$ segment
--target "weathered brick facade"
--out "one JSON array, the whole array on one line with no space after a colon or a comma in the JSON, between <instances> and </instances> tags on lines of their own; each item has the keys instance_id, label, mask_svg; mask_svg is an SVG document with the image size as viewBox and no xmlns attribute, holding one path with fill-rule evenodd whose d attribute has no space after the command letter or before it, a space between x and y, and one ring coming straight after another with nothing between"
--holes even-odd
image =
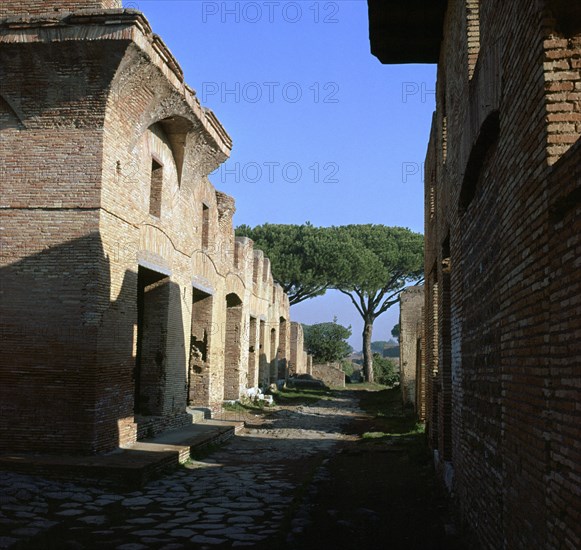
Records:
<instances>
[{"instance_id":1,"label":"weathered brick facade","mask_svg":"<svg viewBox=\"0 0 581 550\"><path fill-rule=\"evenodd\" d=\"M581 310L579 266L581 243L581 3L556 0L472 1L448 0L444 17L410 24L442 26L442 40L433 40L431 60L438 61L437 102L426 161L425 221L427 428L438 468L484 548L581 548L581 424L579 414L581 383ZM403 3L382 30L401 38L400 47L406 49L406 38L395 24L412 9ZM399 53L382 50L382 62L399 62ZM420 9L433 2L414 1Z\"/></svg>"},{"instance_id":2,"label":"weathered brick facade","mask_svg":"<svg viewBox=\"0 0 581 550\"><path fill-rule=\"evenodd\" d=\"M342 368L340 363L323 363L319 364L312 364L311 372L310 373L314 378L323 382L329 387L336 388L345 387L345 373Z\"/></svg>"},{"instance_id":3,"label":"weathered brick facade","mask_svg":"<svg viewBox=\"0 0 581 550\"><path fill-rule=\"evenodd\" d=\"M424 343L423 338L424 322L424 286L413 286L405 289L400 295L400 335L399 339L400 359L400 382L403 404L413 406L420 420L425 421L425 366L423 356Z\"/></svg>"},{"instance_id":4,"label":"weathered brick facade","mask_svg":"<svg viewBox=\"0 0 581 550\"><path fill-rule=\"evenodd\" d=\"M0 446L3 450L84 453L104 452L134 442L137 438L191 422L186 404L217 409L224 399L236 399L244 388L283 377L294 345L302 354L302 340L290 341L289 300L272 278L269 261L246 239L235 239L232 224L234 199L215 190L206 176L228 157L232 142L212 112L202 107L193 91L185 84L179 65L139 12L121 9L116 1L43 2L5 1L0 9L0 180L2 185L1 322Z\"/></svg>"},{"instance_id":5,"label":"weathered brick facade","mask_svg":"<svg viewBox=\"0 0 581 550\"><path fill-rule=\"evenodd\" d=\"M293 345L292 345L288 370L289 375L302 374L306 373L311 374L309 371L309 364L312 371L312 358L309 359L303 345L304 339L303 327L300 323L292 322L290 328L290 340Z\"/></svg>"}]
</instances>

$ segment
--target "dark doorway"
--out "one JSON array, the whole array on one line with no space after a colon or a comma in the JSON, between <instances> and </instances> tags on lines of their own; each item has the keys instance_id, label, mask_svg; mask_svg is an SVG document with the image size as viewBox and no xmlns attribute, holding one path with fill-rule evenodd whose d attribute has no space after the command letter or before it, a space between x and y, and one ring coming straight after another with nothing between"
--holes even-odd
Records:
<instances>
[{"instance_id":1,"label":"dark doorway","mask_svg":"<svg viewBox=\"0 0 581 550\"><path fill-rule=\"evenodd\" d=\"M254 387L258 385L257 359L258 355L257 344L257 319L254 317L250 317L250 323L248 365L248 387Z\"/></svg>"},{"instance_id":2,"label":"dark doorway","mask_svg":"<svg viewBox=\"0 0 581 550\"><path fill-rule=\"evenodd\" d=\"M190 404L200 406L209 404L210 396L210 361L209 352L212 333L212 318L213 296L195 288L192 291L192 307L189 364L188 400Z\"/></svg>"},{"instance_id":3,"label":"dark doorway","mask_svg":"<svg viewBox=\"0 0 581 550\"><path fill-rule=\"evenodd\" d=\"M135 371L135 413L143 415L162 415L167 355L168 319L170 292L170 277L139 265L138 272L138 291L137 295L138 307L137 347Z\"/></svg>"}]
</instances>

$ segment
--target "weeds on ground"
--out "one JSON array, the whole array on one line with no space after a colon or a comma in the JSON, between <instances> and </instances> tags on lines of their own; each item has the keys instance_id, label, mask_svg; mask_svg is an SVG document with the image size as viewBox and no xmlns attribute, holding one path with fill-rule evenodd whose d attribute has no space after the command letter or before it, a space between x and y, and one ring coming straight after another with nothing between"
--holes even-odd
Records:
<instances>
[{"instance_id":1,"label":"weeds on ground","mask_svg":"<svg viewBox=\"0 0 581 550\"><path fill-rule=\"evenodd\" d=\"M354 390L379 391L387 389L387 386L381 385L381 384L365 382L359 383L351 383L345 386L344 390Z\"/></svg>"},{"instance_id":2,"label":"weeds on ground","mask_svg":"<svg viewBox=\"0 0 581 550\"><path fill-rule=\"evenodd\" d=\"M422 423L416 422L415 426L409 431L404 433L400 432L391 433L378 431L368 432L363 433L362 436L363 439L376 439L386 437L407 437L412 436L421 435L425 433L425 425Z\"/></svg>"},{"instance_id":3,"label":"weeds on ground","mask_svg":"<svg viewBox=\"0 0 581 550\"><path fill-rule=\"evenodd\" d=\"M417 441L418 447L425 446L424 428L423 424L418 422L413 410L403 407L400 388L394 388L362 393L360 397L360 406L375 419L370 430L362 434L362 442L385 443L394 443L403 438L408 442Z\"/></svg>"},{"instance_id":4,"label":"weeds on ground","mask_svg":"<svg viewBox=\"0 0 581 550\"><path fill-rule=\"evenodd\" d=\"M291 405L310 404L323 399L330 399L333 395L333 391L322 389L294 389L284 388L273 395L275 403L279 405Z\"/></svg>"},{"instance_id":5,"label":"weeds on ground","mask_svg":"<svg viewBox=\"0 0 581 550\"><path fill-rule=\"evenodd\" d=\"M242 402L238 401L231 403L224 403L222 407L227 411L239 413L244 413L250 411L257 412L263 411L269 408L269 405L265 401L261 400L256 400L247 399Z\"/></svg>"}]
</instances>

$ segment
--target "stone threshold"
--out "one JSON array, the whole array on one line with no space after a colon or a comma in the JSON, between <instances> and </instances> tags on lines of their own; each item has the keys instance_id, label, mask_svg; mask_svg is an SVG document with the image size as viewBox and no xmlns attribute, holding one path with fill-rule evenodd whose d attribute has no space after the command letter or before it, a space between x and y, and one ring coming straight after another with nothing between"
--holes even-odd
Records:
<instances>
[{"instance_id":1,"label":"stone threshold","mask_svg":"<svg viewBox=\"0 0 581 550\"><path fill-rule=\"evenodd\" d=\"M140 489L150 480L157 477L187 461L193 453L201 451L210 446L223 443L234 436L244 428L244 422L207 420L176 430L163 433L156 437L137 442L108 454L87 456L71 455L28 454L22 453L0 454L0 469L82 483L83 481L127 489Z\"/></svg>"}]
</instances>

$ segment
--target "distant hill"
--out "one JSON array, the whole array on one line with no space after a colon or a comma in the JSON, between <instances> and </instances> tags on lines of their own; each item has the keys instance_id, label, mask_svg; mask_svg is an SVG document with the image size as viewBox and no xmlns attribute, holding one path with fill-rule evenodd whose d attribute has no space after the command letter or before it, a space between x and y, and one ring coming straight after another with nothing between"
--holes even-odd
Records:
<instances>
[{"instance_id":1,"label":"distant hill","mask_svg":"<svg viewBox=\"0 0 581 550\"><path fill-rule=\"evenodd\" d=\"M371 347L373 353L379 353L382 357L386 357L390 358L399 359L399 344L393 340L387 341L378 341L372 342ZM361 364L363 359L363 351L355 351L347 358L356 363Z\"/></svg>"}]
</instances>

